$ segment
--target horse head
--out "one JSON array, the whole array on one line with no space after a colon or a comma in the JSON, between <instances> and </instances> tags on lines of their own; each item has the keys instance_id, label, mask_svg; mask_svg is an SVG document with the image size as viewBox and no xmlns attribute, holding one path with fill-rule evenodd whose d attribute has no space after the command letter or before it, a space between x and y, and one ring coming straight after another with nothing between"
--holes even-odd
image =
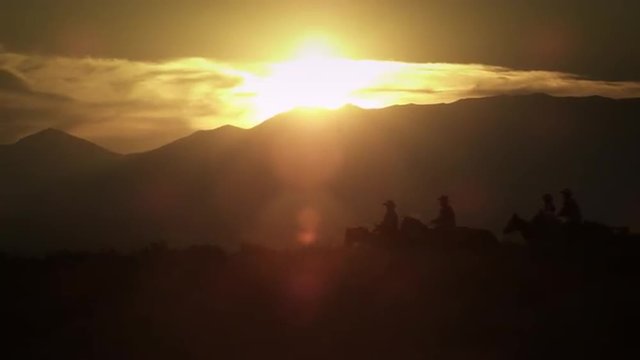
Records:
<instances>
[{"instance_id":1,"label":"horse head","mask_svg":"<svg viewBox=\"0 0 640 360\"><path fill-rule=\"evenodd\" d=\"M504 235L505 234L510 234L514 232L518 231L522 232L526 227L526 221L520 217L517 213L514 213L508 222L503 230Z\"/></svg>"},{"instance_id":2,"label":"horse head","mask_svg":"<svg viewBox=\"0 0 640 360\"><path fill-rule=\"evenodd\" d=\"M400 232L404 234L410 234L419 233L423 232L428 229L428 226L421 222L420 220L410 216L405 216L402 221L400 228Z\"/></svg>"}]
</instances>

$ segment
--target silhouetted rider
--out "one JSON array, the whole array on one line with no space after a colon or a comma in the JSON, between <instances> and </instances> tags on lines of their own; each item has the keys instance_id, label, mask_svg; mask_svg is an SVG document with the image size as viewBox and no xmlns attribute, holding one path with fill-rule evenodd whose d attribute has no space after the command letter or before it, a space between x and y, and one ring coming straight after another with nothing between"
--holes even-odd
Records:
<instances>
[{"instance_id":1,"label":"silhouetted rider","mask_svg":"<svg viewBox=\"0 0 640 360\"><path fill-rule=\"evenodd\" d=\"M561 209L558 214L559 217L568 223L572 223L577 224L582 222L582 217L580 209L577 203L573 197L572 193L569 189L565 189L561 192L563 196L563 205Z\"/></svg>"},{"instance_id":2,"label":"silhouetted rider","mask_svg":"<svg viewBox=\"0 0 640 360\"><path fill-rule=\"evenodd\" d=\"M439 216L430 223L434 224L438 228L451 228L456 226L455 213L449 202L448 196L444 195L438 198L440 206Z\"/></svg>"},{"instance_id":3,"label":"silhouetted rider","mask_svg":"<svg viewBox=\"0 0 640 360\"><path fill-rule=\"evenodd\" d=\"M552 225L558 223L558 219L556 215L556 209L553 198L551 194L544 194L542 197L543 203L542 207L535 216L533 220L539 225Z\"/></svg>"},{"instance_id":4,"label":"silhouetted rider","mask_svg":"<svg viewBox=\"0 0 640 360\"><path fill-rule=\"evenodd\" d=\"M381 223L377 225L376 229L379 234L386 237L394 236L398 230L398 216L396 212L396 205L393 201L389 200L382 204L386 207L386 212L383 219Z\"/></svg>"},{"instance_id":5,"label":"silhouetted rider","mask_svg":"<svg viewBox=\"0 0 640 360\"><path fill-rule=\"evenodd\" d=\"M543 200L543 207L540 212L548 216L555 216L556 209L553 198L551 194L544 194L542 198Z\"/></svg>"}]
</instances>

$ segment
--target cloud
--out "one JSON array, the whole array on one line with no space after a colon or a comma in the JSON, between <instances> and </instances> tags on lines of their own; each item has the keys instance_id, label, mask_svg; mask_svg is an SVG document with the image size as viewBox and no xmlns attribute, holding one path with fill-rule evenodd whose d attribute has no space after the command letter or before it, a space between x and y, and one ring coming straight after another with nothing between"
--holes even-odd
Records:
<instances>
[{"instance_id":1,"label":"cloud","mask_svg":"<svg viewBox=\"0 0 640 360\"><path fill-rule=\"evenodd\" d=\"M46 127L67 127L74 117L67 116L64 109L70 105L70 101L63 96L35 91L31 87L24 78L9 70L0 68L0 142L4 143L14 141L23 136Z\"/></svg>"},{"instance_id":2,"label":"cloud","mask_svg":"<svg viewBox=\"0 0 640 360\"><path fill-rule=\"evenodd\" d=\"M228 71L220 65L196 59L185 59L160 63L149 63L112 59L71 58L32 56L16 54L0 54L0 142L11 142L29 133L45 127L56 127L121 152L140 151L161 145L176 138L190 133L198 127L214 127L225 124L237 111L225 97L227 91L243 81L232 69Z\"/></svg>"},{"instance_id":3,"label":"cloud","mask_svg":"<svg viewBox=\"0 0 640 360\"><path fill-rule=\"evenodd\" d=\"M612 82L587 79L574 74L546 71L520 71L507 68L477 64L425 64L403 63L388 78L389 80L362 91L365 96L374 97L382 93L386 94L388 100L384 102L384 106L410 103L425 104L453 102L465 98L493 96L507 94L520 94L543 93L556 96L600 96L618 99L640 97L640 82Z\"/></svg>"},{"instance_id":4,"label":"cloud","mask_svg":"<svg viewBox=\"0 0 640 360\"><path fill-rule=\"evenodd\" d=\"M19 92L29 92L30 90L28 86L24 80L15 74L7 70L0 69L0 91Z\"/></svg>"},{"instance_id":5,"label":"cloud","mask_svg":"<svg viewBox=\"0 0 640 360\"><path fill-rule=\"evenodd\" d=\"M286 103L289 96L294 100L300 91L317 91L351 75L358 86L344 100L362 107L380 107L409 103L424 104L453 102L463 98L491 96L505 94L543 93L560 96L588 96L597 95L614 98L640 97L640 82L610 82L587 79L573 74L545 71L525 71L479 64L428 64L365 60L347 60L339 64L342 73L332 74L333 69L302 69L302 77L307 72L316 72L323 75L304 77L312 83L298 83L297 74L283 86L269 81L271 64L232 64L201 58L187 58L153 62L131 61L122 59L80 58L27 55L0 51L0 142L11 142L29 133L47 127L56 127L121 152L141 151L155 147L199 129L212 128L227 124L246 127L256 124L272 113L259 110L260 100L271 99L268 95L276 90L282 92L277 99L283 107L273 107L274 111L286 110L286 106L295 106L296 102Z\"/></svg>"}]
</instances>

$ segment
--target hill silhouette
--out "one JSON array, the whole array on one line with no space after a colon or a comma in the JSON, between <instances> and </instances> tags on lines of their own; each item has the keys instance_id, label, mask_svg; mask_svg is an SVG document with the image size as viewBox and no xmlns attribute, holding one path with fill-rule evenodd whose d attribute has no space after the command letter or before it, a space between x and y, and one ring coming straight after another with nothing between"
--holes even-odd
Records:
<instances>
[{"instance_id":1,"label":"hill silhouette","mask_svg":"<svg viewBox=\"0 0 640 360\"><path fill-rule=\"evenodd\" d=\"M49 130L24 139L15 144L0 147L0 167L14 169L0 179L0 247L10 251L46 251L58 249L137 248L151 241L164 241L171 245L214 243L230 248L247 241L278 247L295 245L303 233L311 233L316 241L341 241L345 226L372 223L382 216L381 201L395 199L400 214L430 220L437 212L436 196L449 193L460 224L498 230L514 211L532 215L541 194L572 187L587 217L616 225L640 226L640 170L634 155L640 152L640 126L640 100L616 100L601 98L557 98L544 95L526 95L466 100L444 105L409 105L369 111L350 106L336 111L294 111L279 115L249 130L230 127L200 131L155 150L138 154L118 155L61 132Z\"/></svg>"}]
</instances>

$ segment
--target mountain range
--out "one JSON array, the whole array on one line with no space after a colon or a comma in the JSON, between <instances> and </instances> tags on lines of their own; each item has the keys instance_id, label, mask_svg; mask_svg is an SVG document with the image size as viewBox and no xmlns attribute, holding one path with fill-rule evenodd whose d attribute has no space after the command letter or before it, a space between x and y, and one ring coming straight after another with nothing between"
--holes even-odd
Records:
<instances>
[{"instance_id":1,"label":"mountain range","mask_svg":"<svg viewBox=\"0 0 640 360\"><path fill-rule=\"evenodd\" d=\"M195 133L154 150L135 154L120 155L58 130L47 129L9 145L0 145L0 250L11 252L44 252L60 250L133 249L158 241L177 246L210 243L233 248L246 241L280 248L309 243L339 243L346 226L372 225L383 216L382 202L392 198L398 205L398 213L427 221L437 215L437 196L449 194L460 224L499 231L513 211L530 217L541 204L541 194L552 193L560 206L560 190L571 187L587 219L640 229L640 99L615 100L604 98L561 98L544 95L524 95L462 100L451 104L397 106L374 111L348 106L335 111L300 109L277 116L249 130L228 126Z\"/></svg>"}]
</instances>

